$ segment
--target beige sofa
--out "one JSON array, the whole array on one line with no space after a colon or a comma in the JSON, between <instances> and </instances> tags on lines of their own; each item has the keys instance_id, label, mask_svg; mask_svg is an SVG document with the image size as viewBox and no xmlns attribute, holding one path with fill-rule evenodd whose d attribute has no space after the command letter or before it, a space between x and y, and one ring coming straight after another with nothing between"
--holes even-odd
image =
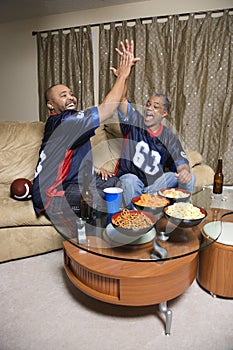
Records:
<instances>
[{"instance_id":1,"label":"beige sofa","mask_svg":"<svg viewBox=\"0 0 233 350\"><path fill-rule=\"evenodd\" d=\"M40 122L0 122L0 209L1 213L0 220L0 261L5 261L34 255L60 248L62 247L62 239L50 222L44 217L37 218L34 211L31 200L25 201L20 201L10 198L10 185L14 179L21 178L33 179L35 169L38 157L38 152L42 139L44 127L44 123Z\"/></svg>"},{"instance_id":2,"label":"beige sofa","mask_svg":"<svg viewBox=\"0 0 233 350\"><path fill-rule=\"evenodd\" d=\"M10 197L10 186L13 181L18 178L26 178L32 181L38 157L38 153L42 138L44 127L44 123L40 122L13 122L0 122L0 210L1 214L0 219L0 262L36 255L58 249L62 247L62 238L51 224L44 216L37 218L34 212L31 200L25 201L18 201ZM117 123L113 123L105 126L101 126L97 131L96 135L92 140L94 160L95 165L99 167L104 167L111 171L115 168L116 162L120 154L122 139ZM197 185L203 185L212 184L213 176L213 170L206 165L202 164L202 156L197 152L189 152L191 164L197 177Z\"/></svg>"}]
</instances>

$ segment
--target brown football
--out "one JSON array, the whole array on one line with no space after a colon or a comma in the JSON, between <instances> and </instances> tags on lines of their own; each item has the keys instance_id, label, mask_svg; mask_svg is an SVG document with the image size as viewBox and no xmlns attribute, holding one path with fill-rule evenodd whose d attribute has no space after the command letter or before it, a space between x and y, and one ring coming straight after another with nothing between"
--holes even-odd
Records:
<instances>
[{"instance_id":1,"label":"brown football","mask_svg":"<svg viewBox=\"0 0 233 350\"><path fill-rule=\"evenodd\" d=\"M10 190L11 197L17 200L27 200L31 198L32 194L32 185L31 181L25 178L19 178L15 180L11 183Z\"/></svg>"}]
</instances>

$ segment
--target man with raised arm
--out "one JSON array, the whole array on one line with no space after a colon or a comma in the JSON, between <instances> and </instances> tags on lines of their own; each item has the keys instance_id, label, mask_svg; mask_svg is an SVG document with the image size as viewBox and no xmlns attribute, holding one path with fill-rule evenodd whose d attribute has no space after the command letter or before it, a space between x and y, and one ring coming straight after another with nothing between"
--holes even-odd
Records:
<instances>
[{"instance_id":1,"label":"man with raised arm","mask_svg":"<svg viewBox=\"0 0 233 350\"><path fill-rule=\"evenodd\" d=\"M100 123L112 116L116 110L122 98L126 80L130 73L134 57L132 52L125 50L120 59L120 64L118 70L118 75L112 88L103 101L98 107L93 107L84 111L76 111L76 104L77 101L72 92L67 86L60 84L54 85L47 90L46 95L47 105L52 114L46 122L44 134L39 154L39 158L35 173L35 177L33 183L33 202L34 208L37 214L45 213L54 197L65 197L72 208L80 205L80 192L84 181L84 177L89 177L89 182L92 183L94 171L90 139L95 133L95 129L99 127ZM98 191L93 186L93 196L98 203Z\"/></svg>"},{"instance_id":2,"label":"man with raised arm","mask_svg":"<svg viewBox=\"0 0 233 350\"><path fill-rule=\"evenodd\" d=\"M172 131L162 124L162 120L168 115L170 108L170 103L166 95L159 93L153 94L147 101L143 109L143 115L138 111L128 102L126 97L128 78L126 78L124 93L118 111L121 129L124 139L122 152L115 173L120 179L126 206L131 209L133 206L131 202L133 198L148 192L154 193L163 188L169 188L178 187L193 193L195 182L195 176L191 173L188 159L179 139ZM134 48L133 43L125 42L121 42L121 50L116 49L121 58L125 52L130 52L133 56ZM118 69L112 68L115 75L118 76Z\"/></svg>"}]
</instances>

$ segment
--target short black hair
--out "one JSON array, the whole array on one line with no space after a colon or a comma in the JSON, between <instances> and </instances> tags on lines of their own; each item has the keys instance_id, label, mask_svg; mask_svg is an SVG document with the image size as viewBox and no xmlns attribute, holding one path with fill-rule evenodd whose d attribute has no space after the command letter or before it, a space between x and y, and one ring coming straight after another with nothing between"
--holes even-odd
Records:
<instances>
[{"instance_id":1,"label":"short black hair","mask_svg":"<svg viewBox=\"0 0 233 350\"><path fill-rule=\"evenodd\" d=\"M44 95L46 105L48 101L50 99L50 95L52 88L60 84L54 84L52 85L46 89Z\"/></svg>"}]
</instances>

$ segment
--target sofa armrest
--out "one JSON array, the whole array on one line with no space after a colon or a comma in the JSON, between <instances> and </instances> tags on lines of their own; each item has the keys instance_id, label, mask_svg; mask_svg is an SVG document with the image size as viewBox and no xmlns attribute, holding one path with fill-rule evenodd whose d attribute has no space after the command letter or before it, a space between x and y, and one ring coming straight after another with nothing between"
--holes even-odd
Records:
<instances>
[{"instance_id":1,"label":"sofa armrest","mask_svg":"<svg viewBox=\"0 0 233 350\"><path fill-rule=\"evenodd\" d=\"M192 169L195 165L200 164L202 163L203 159L202 155L197 151L190 150L186 150L186 154L187 154L190 165L190 166Z\"/></svg>"},{"instance_id":2,"label":"sofa armrest","mask_svg":"<svg viewBox=\"0 0 233 350\"><path fill-rule=\"evenodd\" d=\"M197 165L192 168L192 172L196 177L196 186L204 186L211 185L213 184L214 174L214 170L209 166L205 164L200 164L198 165Z\"/></svg>"}]
</instances>

